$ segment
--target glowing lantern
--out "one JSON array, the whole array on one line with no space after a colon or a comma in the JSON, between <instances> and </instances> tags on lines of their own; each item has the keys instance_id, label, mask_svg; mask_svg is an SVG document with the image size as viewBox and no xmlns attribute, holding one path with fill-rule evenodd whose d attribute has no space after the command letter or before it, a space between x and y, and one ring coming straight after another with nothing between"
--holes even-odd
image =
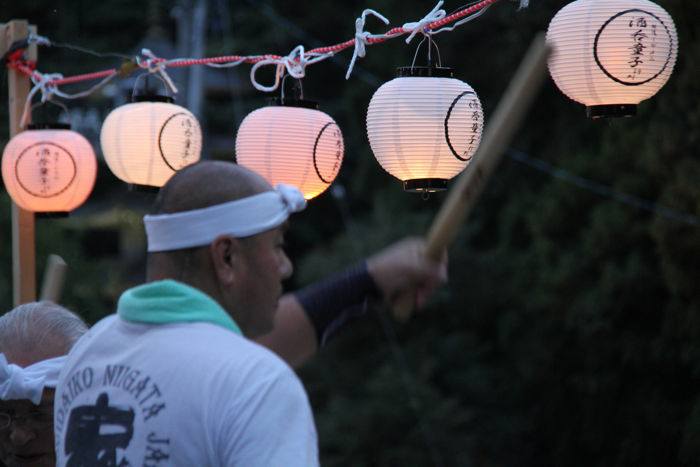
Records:
<instances>
[{"instance_id":1,"label":"glowing lantern","mask_svg":"<svg viewBox=\"0 0 700 467\"><path fill-rule=\"evenodd\" d=\"M557 13L550 23L547 33L547 41L554 46L554 53L549 62L550 74L561 91L570 98L587 106L588 116L593 118L608 116L628 116L636 114L637 104L657 93L670 77L676 60L678 44L676 29L672 19L665 10L648 0L577 0L567 5Z\"/></svg>"},{"instance_id":2,"label":"glowing lantern","mask_svg":"<svg viewBox=\"0 0 700 467\"><path fill-rule=\"evenodd\" d=\"M201 153L202 136L199 123L192 113L184 108L171 103L171 99L158 96L147 96L145 100L124 105L117 108L108 115L102 126L100 138L104 158L111 171L120 179L130 184L145 186L160 187L178 170L199 160Z\"/></svg>"},{"instance_id":3,"label":"glowing lantern","mask_svg":"<svg viewBox=\"0 0 700 467\"><path fill-rule=\"evenodd\" d=\"M279 183L291 184L299 188L307 200L316 197L328 188L339 172L344 152L344 141L340 130L333 118L317 109L318 105L309 101L287 99L283 101L277 100L274 105L258 109L246 116L239 128L236 140L236 159L238 163L260 174L273 186Z\"/></svg>"},{"instance_id":4,"label":"glowing lantern","mask_svg":"<svg viewBox=\"0 0 700 467\"><path fill-rule=\"evenodd\" d=\"M85 202L94 187L97 170L96 158L90 143L80 134L69 130L70 125L30 125L28 130L19 133L9 141L3 152L2 161L2 175L5 186L13 201L24 210L42 213L66 213L75 209Z\"/></svg>"},{"instance_id":5,"label":"glowing lantern","mask_svg":"<svg viewBox=\"0 0 700 467\"><path fill-rule=\"evenodd\" d=\"M382 85L374 94L369 105L367 116L367 131L370 144L376 159L385 170L402 181L405 191L428 192L446 189L448 179L452 178L465 168L479 145L483 124L483 114L480 102L473 89L466 83L454 78L451 69L432 67L407 67L398 69L398 77Z\"/></svg>"}]
</instances>

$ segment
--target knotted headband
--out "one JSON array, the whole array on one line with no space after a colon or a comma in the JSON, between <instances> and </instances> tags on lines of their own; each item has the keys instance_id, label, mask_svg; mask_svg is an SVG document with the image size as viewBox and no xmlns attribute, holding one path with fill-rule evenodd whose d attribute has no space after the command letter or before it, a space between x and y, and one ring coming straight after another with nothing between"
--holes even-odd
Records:
<instances>
[{"instance_id":1,"label":"knotted headband","mask_svg":"<svg viewBox=\"0 0 700 467\"><path fill-rule=\"evenodd\" d=\"M63 356L49 359L38 362L24 368L14 364L9 364L4 354L0 353L0 400L10 400L27 399L32 401L36 406L40 403L44 387L50 387L55 388L58 381L59 373L66 360L67 356Z\"/></svg>"},{"instance_id":2,"label":"knotted headband","mask_svg":"<svg viewBox=\"0 0 700 467\"><path fill-rule=\"evenodd\" d=\"M170 251L208 245L220 235L229 235L240 238L255 235L279 226L286 221L290 214L305 209L306 202L302 194L296 187L280 184L272 191L268 191L244 198L204 208L168 214L146 215L144 221L148 242L148 252Z\"/></svg>"}]
</instances>

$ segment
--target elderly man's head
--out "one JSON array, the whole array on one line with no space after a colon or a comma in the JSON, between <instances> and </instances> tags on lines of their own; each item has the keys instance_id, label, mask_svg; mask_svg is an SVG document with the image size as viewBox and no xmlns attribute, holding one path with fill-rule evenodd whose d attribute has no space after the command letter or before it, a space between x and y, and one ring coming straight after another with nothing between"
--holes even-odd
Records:
<instances>
[{"instance_id":1,"label":"elderly man's head","mask_svg":"<svg viewBox=\"0 0 700 467\"><path fill-rule=\"evenodd\" d=\"M79 337L87 331L87 327L78 316L58 305L48 302L35 302L21 305L0 317L0 353L4 354L8 362L24 368L49 359L67 354ZM55 465L55 458L53 436L53 405L54 389L46 386L38 405L27 399L19 399L14 396L9 400L0 400L0 460L9 467L21 466L46 467Z\"/></svg>"},{"instance_id":2,"label":"elderly man's head","mask_svg":"<svg viewBox=\"0 0 700 467\"><path fill-rule=\"evenodd\" d=\"M232 316L247 337L254 337L271 331L278 300L282 293L281 281L292 274L292 266L283 249L286 223L256 234L236 237L230 234L217 235L209 244L202 246L148 254L148 280L173 279L189 284L205 292L218 301ZM206 161L185 168L172 177L161 190L155 205L154 214L170 214L196 210L234 201L271 191L272 187L259 175L240 166L228 162Z\"/></svg>"}]
</instances>

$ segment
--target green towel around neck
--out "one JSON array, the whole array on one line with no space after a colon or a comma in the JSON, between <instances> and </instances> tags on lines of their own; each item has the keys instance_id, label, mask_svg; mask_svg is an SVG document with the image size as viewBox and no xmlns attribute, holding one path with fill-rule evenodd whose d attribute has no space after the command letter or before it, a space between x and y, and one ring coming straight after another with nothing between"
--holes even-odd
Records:
<instances>
[{"instance_id":1,"label":"green towel around neck","mask_svg":"<svg viewBox=\"0 0 700 467\"><path fill-rule=\"evenodd\" d=\"M199 290L185 284L172 280L162 280L148 283L129 289L122 294L118 302L117 313L122 319L132 322L154 324L162 324L184 322L208 322L226 328L242 336L240 328L225 310L212 298Z\"/></svg>"}]
</instances>

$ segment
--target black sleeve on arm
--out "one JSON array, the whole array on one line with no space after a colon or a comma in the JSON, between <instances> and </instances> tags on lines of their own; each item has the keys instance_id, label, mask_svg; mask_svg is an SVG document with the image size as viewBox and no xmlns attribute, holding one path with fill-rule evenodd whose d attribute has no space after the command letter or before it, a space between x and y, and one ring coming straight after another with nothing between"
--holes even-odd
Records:
<instances>
[{"instance_id":1,"label":"black sleeve on arm","mask_svg":"<svg viewBox=\"0 0 700 467\"><path fill-rule=\"evenodd\" d=\"M366 262L364 261L358 264L310 285L294 293L315 328L317 341L321 347L334 333L349 321L366 313L368 300L381 297L381 293L368 271Z\"/></svg>"}]
</instances>

